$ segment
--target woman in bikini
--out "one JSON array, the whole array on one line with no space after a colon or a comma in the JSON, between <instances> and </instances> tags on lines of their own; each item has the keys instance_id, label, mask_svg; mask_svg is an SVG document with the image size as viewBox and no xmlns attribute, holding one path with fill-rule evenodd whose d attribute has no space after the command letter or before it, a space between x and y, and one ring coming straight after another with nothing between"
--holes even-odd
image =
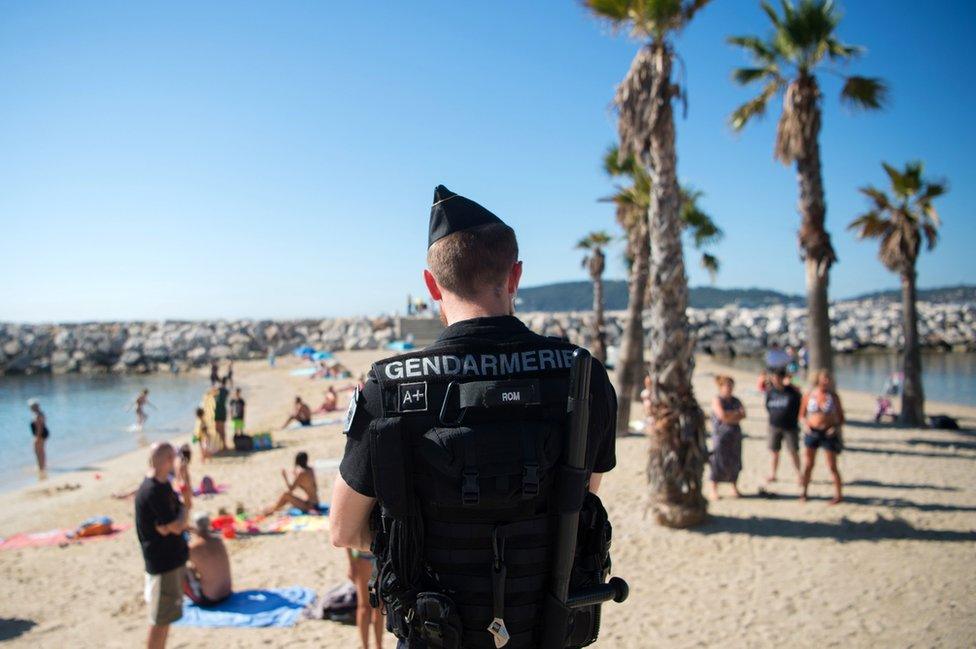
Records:
<instances>
[{"instance_id":1,"label":"woman in bikini","mask_svg":"<svg viewBox=\"0 0 976 649\"><path fill-rule=\"evenodd\" d=\"M46 476L46 452L45 445L49 435L49 431L46 425L46 418L39 405L39 402L35 399L28 400L28 405L33 415L33 419L30 425L31 432L34 439L33 445L38 467L39 477L43 480Z\"/></svg>"},{"instance_id":2,"label":"woman in bikini","mask_svg":"<svg viewBox=\"0 0 976 649\"><path fill-rule=\"evenodd\" d=\"M826 370L820 370L816 375L815 385L803 398L800 411L809 430L804 437L804 462L801 501L806 501L808 488L818 448L822 448L834 485L834 496L829 503L833 505L842 502L842 483L837 464L837 457L842 451L841 428L845 420L843 409L839 396L835 391L830 373Z\"/></svg>"}]
</instances>

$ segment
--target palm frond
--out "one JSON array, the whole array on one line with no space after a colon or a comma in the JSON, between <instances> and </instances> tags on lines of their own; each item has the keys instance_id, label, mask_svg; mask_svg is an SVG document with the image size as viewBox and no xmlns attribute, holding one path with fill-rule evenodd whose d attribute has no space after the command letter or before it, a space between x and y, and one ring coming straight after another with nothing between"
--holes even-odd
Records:
<instances>
[{"instance_id":1,"label":"palm frond","mask_svg":"<svg viewBox=\"0 0 976 649\"><path fill-rule=\"evenodd\" d=\"M772 45L755 36L734 36L727 39L728 43L745 49L757 62L766 65L774 64L776 61L776 52Z\"/></svg>"},{"instance_id":2,"label":"palm frond","mask_svg":"<svg viewBox=\"0 0 976 649\"><path fill-rule=\"evenodd\" d=\"M632 19L631 9L633 4L630 0L584 0L584 5L597 17L605 19L614 23L623 23Z\"/></svg>"},{"instance_id":3,"label":"palm frond","mask_svg":"<svg viewBox=\"0 0 976 649\"><path fill-rule=\"evenodd\" d=\"M888 102L888 89L886 84L879 78L856 76L847 77L841 91L840 96L842 101L853 108L866 109L880 109Z\"/></svg>"},{"instance_id":4,"label":"palm frond","mask_svg":"<svg viewBox=\"0 0 976 649\"><path fill-rule=\"evenodd\" d=\"M708 253L703 253L700 261L701 265L709 274L713 282L720 269L720 262L716 256Z\"/></svg>"},{"instance_id":5,"label":"palm frond","mask_svg":"<svg viewBox=\"0 0 976 649\"><path fill-rule=\"evenodd\" d=\"M826 40L826 54L833 60L846 60L860 56L865 51L863 47L854 45L847 45L831 37Z\"/></svg>"},{"instance_id":6,"label":"palm frond","mask_svg":"<svg viewBox=\"0 0 976 649\"><path fill-rule=\"evenodd\" d=\"M747 85L757 80L769 77L778 77L778 69L773 65L761 68L737 68L733 70L732 77L735 82L741 85Z\"/></svg>"},{"instance_id":7,"label":"palm frond","mask_svg":"<svg viewBox=\"0 0 976 649\"><path fill-rule=\"evenodd\" d=\"M877 238L883 236L890 226L890 221L883 217L881 212L872 210L865 213L856 218L848 225L847 229L856 232L858 237L862 239L871 238Z\"/></svg>"},{"instance_id":8,"label":"palm frond","mask_svg":"<svg viewBox=\"0 0 976 649\"><path fill-rule=\"evenodd\" d=\"M761 118L765 113L766 108L769 101L782 87L782 82L778 80L773 80L766 85L756 97L742 105L733 112L729 120L730 125L733 130L738 131L744 128L750 120Z\"/></svg>"}]
</instances>

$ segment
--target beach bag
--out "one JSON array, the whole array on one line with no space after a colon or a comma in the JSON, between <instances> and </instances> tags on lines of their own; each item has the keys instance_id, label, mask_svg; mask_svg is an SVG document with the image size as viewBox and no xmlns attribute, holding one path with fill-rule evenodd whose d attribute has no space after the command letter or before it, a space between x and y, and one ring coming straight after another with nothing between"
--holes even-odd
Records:
<instances>
[{"instance_id":1,"label":"beach bag","mask_svg":"<svg viewBox=\"0 0 976 649\"><path fill-rule=\"evenodd\" d=\"M83 521L72 535L72 538L84 538L111 534L113 531L111 518L106 517L94 517Z\"/></svg>"},{"instance_id":2,"label":"beach bag","mask_svg":"<svg viewBox=\"0 0 976 649\"><path fill-rule=\"evenodd\" d=\"M928 418L932 428L947 430L961 430L957 420L947 415L935 415Z\"/></svg>"},{"instance_id":3,"label":"beach bag","mask_svg":"<svg viewBox=\"0 0 976 649\"><path fill-rule=\"evenodd\" d=\"M354 622L356 610L358 605L356 589L352 582L347 581L336 586L327 591L321 598L318 613L319 618L342 622Z\"/></svg>"},{"instance_id":4,"label":"beach bag","mask_svg":"<svg viewBox=\"0 0 976 649\"><path fill-rule=\"evenodd\" d=\"M251 451L254 447L254 440L249 436L244 434L234 435L233 444L236 451Z\"/></svg>"}]
</instances>

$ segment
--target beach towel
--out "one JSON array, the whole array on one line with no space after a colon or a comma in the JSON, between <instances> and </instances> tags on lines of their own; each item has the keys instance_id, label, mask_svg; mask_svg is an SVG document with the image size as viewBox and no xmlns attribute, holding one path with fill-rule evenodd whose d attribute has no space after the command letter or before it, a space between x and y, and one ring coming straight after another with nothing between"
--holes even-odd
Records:
<instances>
[{"instance_id":1,"label":"beach towel","mask_svg":"<svg viewBox=\"0 0 976 649\"><path fill-rule=\"evenodd\" d=\"M69 544L95 541L116 538L123 532L130 528L132 524L112 524L111 533L93 536L81 537L71 537L77 531L73 529L56 529L38 532L16 534L0 540L0 551L20 549L31 547L64 546Z\"/></svg>"},{"instance_id":2,"label":"beach towel","mask_svg":"<svg viewBox=\"0 0 976 649\"><path fill-rule=\"evenodd\" d=\"M289 627L294 625L305 609L313 604L316 598L315 592L311 589L299 586L284 588L247 590L235 593L217 605L205 608L199 606L186 597L183 602L183 617L174 624L180 626L213 628L222 627L254 628L263 627Z\"/></svg>"},{"instance_id":3,"label":"beach towel","mask_svg":"<svg viewBox=\"0 0 976 649\"><path fill-rule=\"evenodd\" d=\"M229 484L220 483L214 486L215 491L209 491L205 492L199 486L193 489L193 495L198 497L203 496L221 494L227 492L229 489Z\"/></svg>"},{"instance_id":4,"label":"beach towel","mask_svg":"<svg viewBox=\"0 0 976 649\"><path fill-rule=\"evenodd\" d=\"M264 531L276 533L304 531L326 531L330 528L328 516L329 510L329 504L320 504L316 513L307 514L296 508L289 509L286 515L267 522L264 526Z\"/></svg>"}]
</instances>

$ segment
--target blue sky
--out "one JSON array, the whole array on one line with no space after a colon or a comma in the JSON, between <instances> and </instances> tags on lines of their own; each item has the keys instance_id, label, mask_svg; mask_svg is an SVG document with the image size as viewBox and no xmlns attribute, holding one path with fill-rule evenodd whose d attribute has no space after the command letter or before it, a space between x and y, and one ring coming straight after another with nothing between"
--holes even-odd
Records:
<instances>
[{"instance_id":1,"label":"blue sky","mask_svg":"<svg viewBox=\"0 0 976 649\"><path fill-rule=\"evenodd\" d=\"M590 229L614 229L612 206L596 201L611 190L598 162L617 132L609 103L639 44L610 32L572 0L476 3L44 2L0 1L0 277L0 320L327 316L401 310L406 293L420 294L430 199L438 182L482 203L516 228L525 264L524 285L585 278L572 244ZM874 244L857 242L843 227L865 206L856 187L885 181L879 163L923 159L930 174L949 178L952 192L938 204L945 222L941 246L920 262L920 284L930 286L973 281L976 221L973 217L976 84L969 61L976 60L976 4L962 0L929 3L849 0L839 35L869 51L850 71L887 79L892 102L883 114L856 114L838 106L836 78L826 77L822 145L830 227L841 260L832 276L832 295L840 297L898 284L876 261ZM690 97L688 118L678 120L679 176L706 193L703 204L728 234L716 251L723 263L717 286L759 286L801 293L804 279L794 240L798 222L795 174L771 158L777 106L765 120L736 135L727 128L727 114L750 94L729 81L730 69L746 60L724 42L727 35L766 32L766 19L751 0L715 0L678 39ZM692 285L710 281L689 257ZM623 278L623 265L616 250L608 274Z\"/></svg>"}]
</instances>

